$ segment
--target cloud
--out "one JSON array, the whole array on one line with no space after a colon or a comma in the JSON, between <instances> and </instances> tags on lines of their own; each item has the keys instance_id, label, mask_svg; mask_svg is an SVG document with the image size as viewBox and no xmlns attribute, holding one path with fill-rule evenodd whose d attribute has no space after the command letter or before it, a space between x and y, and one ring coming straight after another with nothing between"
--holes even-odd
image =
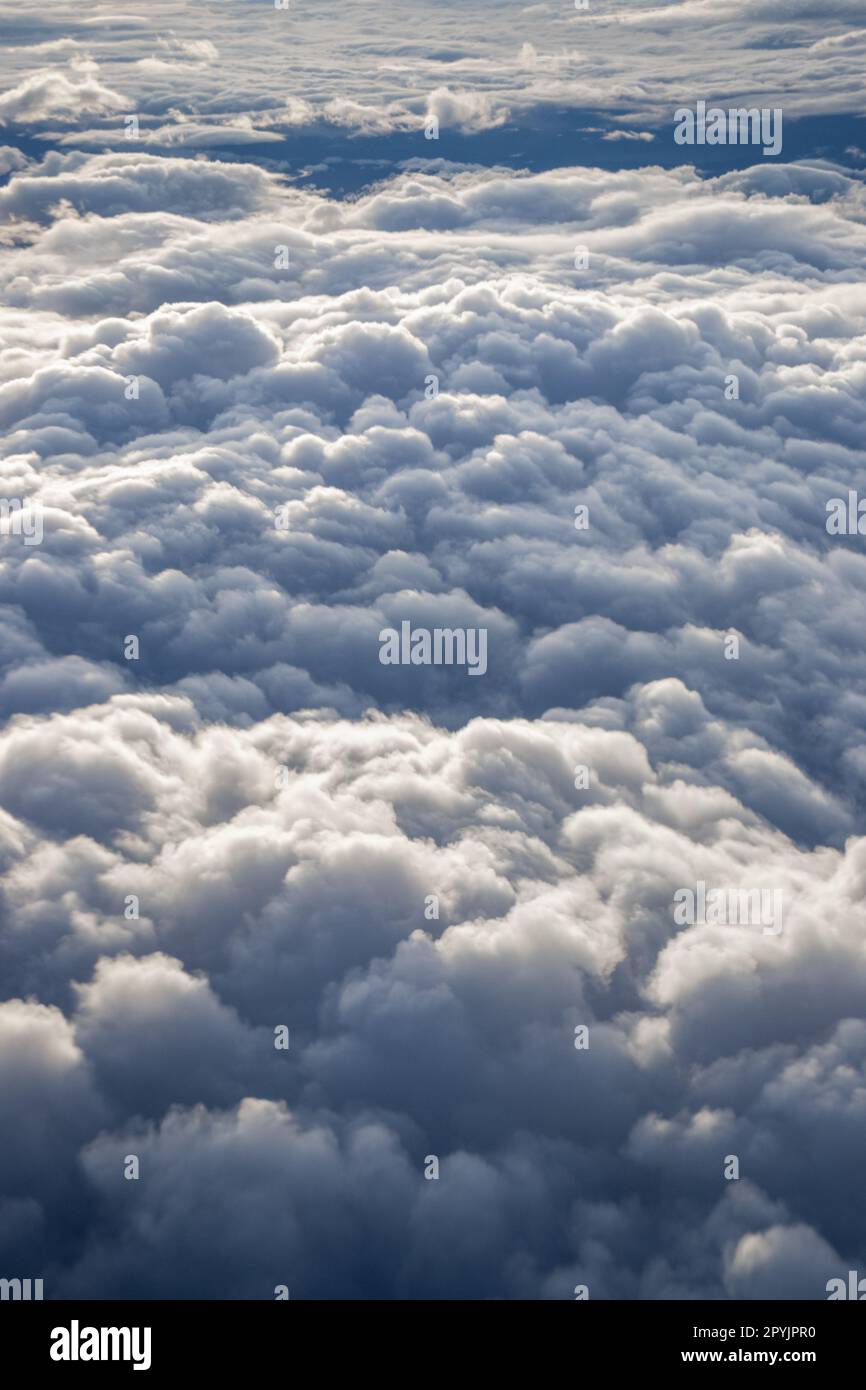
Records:
<instances>
[{"instance_id":1,"label":"cloud","mask_svg":"<svg viewBox=\"0 0 866 1390\"><path fill-rule=\"evenodd\" d=\"M40 122L50 118L73 119L85 114L100 114L124 109L125 97L100 82L98 65L90 59L75 55L65 69L48 68L32 71L23 81L0 96L0 125Z\"/></svg>"},{"instance_id":2,"label":"cloud","mask_svg":"<svg viewBox=\"0 0 866 1390\"><path fill-rule=\"evenodd\" d=\"M16 148L11 146L0 146L0 174L7 174L15 170L21 169L25 167L27 163L26 157Z\"/></svg>"},{"instance_id":3,"label":"cloud","mask_svg":"<svg viewBox=\"0 0 866 1390\"><path fill-rule=\"evenodd\" d=\"M48 722L14 721L5 737L3 801L12 811L3 976L24 991L34 978L22 928L40 940L40 990L69 1010L68 1064L84 1069L89 1098L68 1142L84 1145L83 1209L98 1211L101 1236L56 1272L67 1295L105 1291L269 1297L278 1282L315 1296L478 1296L567 1296L580 1271L602 1297L655 1296L687 1286L712 1296L771 1296L821 1297L831 1258L854 1259L863 1239L845 1196L857 1173L858 1077L866 1052L860 892L864 841L852 839L843 851L801 849L728 794L652 757L636 737L588 719L476 720L451 733L413 715L338 720L325 712L253 723L243 732L200 722L189 701L124 696ZM785 932L771 937L746 927L675 927L671 906L676 885L697 880L778 884L786 899ZM41 757L71 766L61 741L83 753L75 771L76 814L47 813L47 800L9 798L6 768L33 765L36 735ZM689 1225L718 1256L715 1275L696 1272L657 1201L658 1183L676 1188ZM594 1204L631 1203L630 1227L648 1238L626 1251L611 1230L592 1239ZM807 1232L823 1259L774 1264L778 1225ZM121 1198L123 1160L133 1152L148 1175L143 1208ZM239 1189L258 1194L240 1241L221 1245ZM755 1197L742 1206L721 1170L733 1152ZM455 1274L440 1231L461 1229L479 1201ZM385 1222L375 1261L362 1256L368 1223ZM287 1226L257 1237L265 1211L284 1210ZM442 1186L425 1182L427 1155L440 1156ZM321 1247L321 1209L339 1212L332 1234ZM112 805L105 788L123 767L127 787ZM573 787L575 765L593 768L588 790ZM589 1025L589 1049L574 1049L575 1025ZM277 1026L290 1028L288 1054L272 1045ZM376 1201L387 1173L391 1185L387 1218ZM168 1200L177 1220L150 1222ZM131 1238L143 1221L155 1232L143 1244ZM635 707L662 691L636 690ZM816 1166L833 1181L813 1185Z\"/></svg>"},{"instance_id":4,"label":"cloud","mask_svg":"<svg viewBox=\"0 0 866 1390\"><path fill-rule=\"evenodd\" d=\"M274 165L148 149L49 149L41 160L8 155L0 203L15 236L2 264L0 654L0 1029L4 1248L44 1269L50 1297L270 1297L281 1283L296 1297L569 1298L585 1282L594 1298L811 1298L866 1257L866 1227L851 1196L863 1172L865 771L862 537L827 532L827 501L863 486L864 194L858 173L824 158L703 177L693 168L508 170L422 156L344 200L295 184ZM204 45L178 6L156 55L135 15L110 21L97 72L83 59L48 94L18 53L12 96L31 132L85 142L109 131L116 88L147 130L283 132L313 123L411 136L433 114L452 131L510 141L520 115L550 100L582 101L622 20L643 26L627 101L614 65L597 99L621 118L617 149L650 132L628 112L661 45L709 16L695 5L568 18L579 49L547 62L562 16L533 9L534 52L506 18L446 6L389 42L365 89L340 77L352 64L300 14L308 74L287 106L284 38L263 45L255 6L220 7ZM730 4L715 19L744 31L725 58L718 87L800 56L791 81L833 69L842 93L859 46L822 47L810 14ZM484 630L489 668L382 664L380 632L409 627ZM783 930L674 917L675 894L698 886L782 895ZM56 40L53 16L15 20L16 48ZM659 104L683 81L696 48L677 42ZM766 45L785 18L806 43ZM140 1158L139 1184L123 1176L128 1154ZM15 518L40 516L39 543Z\"/></svg>"},{"instance_id":5,"label":"cloud","mask_svg":"<svg viewBox=\"0 0 866 1390\"><path fill-rule=\"evenodd\" d=\"M344 42L336 47L317 11L266 13L257 2L216 7L203 40L198 16L177 0L163 6L164 31L156 45L144 14L79 16L68 2L54 5L49 15L8 16L10 73L18 79L6 99L12 118L35 123L122 110L140 115L144 126L168 116L178 139L185 125L190 142L201 142L209 125L225 127L225 141L238 141L238 126L317 129L332 122L357 134L422 131L424 113L439 116L444 130L467 133L500 129L507 119L546 120L553 111L604 114L615 123L669 125L675 109L701 95L727 103L771 91L787 117L835 113L861 114L862 30L851 27L863 18L859 0L841 0L817 13L812 0L714 3L603 7L577 12L553 5L527 6L518 0L467 10L445 4L428 11L415 0L401 0L393 12L393 25L382 31L373 0L360 0L343 20ZM69 60L67 67L36 68L46 57ZM219 62L232 54L231 72Z\"/></svg>"},{"instance_id":6,"label":"cloud","mask_svg":"<svg viewBox=\"0 0 866 1390\"><path fill-rule=\"evenodd\" d=\"M431 92L427 99L426 117L436 117L440 124L467 132L482 130L504 124L508 116L507 108L497 107L495 100L484 94L468 92L453 92L447 87L440 87Z\"/></svg>"},{"instance_id":7,"label":"cloud","mask_svg":"<svg viewBox=\"0 0 866 1390\"><path fill-rule=\"evenodd\" d=\"M184 691L241 721L320 698L341 708L422 706L447 723L457 710L505 715L625 697L633 683L675 678L698 692L708 716L740 721L752 731L762 774L747 791L745 750L717 768L726 786L798 838L839 843L853 827L858 730L832 714L831 688L860 669L855 651L836 647L853 602L856 550L826 536L826 501L847 486L860 432L859 361L845 346L863 327L855 283L863 246L855 183L840 170L829 172L797 167L703 181L690 173L573 171L517 177L498 171L413 171L345 205L295 191L251 166L99 155L52 157L8 186L22 212L90 199L92 213L57 218L16 260L7 291L20 307L40 309L40 334L8 362L0 402L23 489L44 505L49 543L10 550L2 582L37 664L74 657L124 682L120 642L130 630L143 638L137 678ZM381 667L377 632L404 619L488 627L494 680L472 696L444 672ZM820 789L770 794L772 750ZM154 219L167 180L189 211ZM803 734L824 699L821 763ZM34 709L24 676L16 676L6 708ZM526 264L525 225L543 226L532 268ZM726 632L739 633L744 659L724 660ZM724 399L729 372L740 376L740 401ZM574 271L574 246L588 246L589 268ZM683 261L694 269L687 290L671 269ZM589 528L574 531L576 505L588 506ZM638 293L648 275L659 288L649 304ZM39 472L33 461L59 452L63 461ZM130 377L138 377L138 399L125 398ZM769 267L759 246L779 246Z\"/></svg>"},{"instance_id":8,"label":"cloud","mask_svg":"<svg viewBox=\"0 0 866 1390\"><path fill-rule=\"evenodd\" d=\"M243 172L220 164L162 158L130 151L88 156L81 154L49 154L42 162L14 176L0 192L0 206L7 215L54 222L54 212L59 206L83 216L93 212L101 217L126 216L133 212L157 212L163 210L170 196L174 216L190 215L199 218L231 216L232 212L250 210L264 199L271 184L264 173L253 166L242 166Z\"/></svg>"}]
</instances>

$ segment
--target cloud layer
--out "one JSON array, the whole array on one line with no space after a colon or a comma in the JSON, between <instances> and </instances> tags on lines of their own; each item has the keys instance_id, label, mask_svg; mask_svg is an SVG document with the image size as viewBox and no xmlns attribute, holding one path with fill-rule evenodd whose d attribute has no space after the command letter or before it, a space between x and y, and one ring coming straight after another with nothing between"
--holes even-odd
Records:
<instances>
[{"instance_id":1,"label":"cloud layer","mask_svg":"<svg viewBox=\"0 0 866 1390\"><path fill-rule=\"evenodd\" d=\"M6 247L0 260L0 719L0 1113L0 1246L7 1271L43 1276L49 1297L237 1297L464 1298L669 1298L823 1298L827 1281L866 1261L866 1226L856 1199L866 1151L863 774L866 769L863 536L828 533L827 502L863 489L866 418L866 195L860 174L830 159L775 164L704 179L692 167L525 172L419 159L347 201L300 189L265 164L157 152L143 148L0 151ZM88 7L58 35L35 9L16 8L11 41L67 75L44 85L22 56L2 104L37 133L42 115L77 137L110 112L137 109L170 122L171 65L189 69L190 120L203 125L226 33L252 5L220 6L207 41L178 24L157 53L138 22ZM431 69L471 63L455 38L466 11L441 6L441 48L412 87L417 38L350 98L381 115L388 101L463 124L498 120L484 83L514 102L499 62L463 105ZM378 634L402 623L487 630L489 670L382 665ZM673 894L696 883L782 892L784 930L676 922ZM568 38L628 29L630 39L698 31L708 8L701 3L568 16ZM784 6L789 45L844 74L861 53L854 14L839 2L819 42L809 7ZM712 7L721 26L778 26L778 5ZM240 50L233 118L241 132L252 108ZM562 11L534 5L532 23L566 31Z\"/></svg>"},{"instance_id":2,"label":"cloud layer","mask_svg":"<svg viewBox=\"0 0 866 1390\"><path fill-rule=\"evenodd\" d=\"M113 144L123 130L118 111L136 112L154 139L209 143L218 134L228 143L324 122L350 133L417 130L434 114L451 130L469 132L509 125L516 142L527 114L542 109L605 113L629 127L636 119L656 126L670 120L674 108L701 97L783 105L787 116L864 112L862 74L866 37L861 0L836 0L816 7L812 0L729 0L684 0L661 6L650 0L590 0L582 11L569 0L499 0L495 6L444 1L431 8L417 0L393 0L386 13L372 0L356 0L334 25L331 5L311 0L276 8L272 0L226 0L209 8L206 27L198 10L177 0L162 0L157 29L146 7L120 14L113 0L53 5L48 12L33 0L0 4L8 46L5 61L12 88L0 104L0 122L26 121L34 130L81 144Z\"/></svg>"}]
</instances>

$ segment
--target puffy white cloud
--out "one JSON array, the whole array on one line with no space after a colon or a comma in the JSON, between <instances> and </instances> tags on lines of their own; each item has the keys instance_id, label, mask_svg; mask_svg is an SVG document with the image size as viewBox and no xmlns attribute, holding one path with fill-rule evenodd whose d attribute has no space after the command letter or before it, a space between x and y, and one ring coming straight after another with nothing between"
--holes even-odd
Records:
<instances>
[{"instance_id":1,"label":"puffy white cloud","mask_svg":"<svg viewBox=\"0 0 866 1390\"><path fill-rule=\"evenodd\" d=\"M90 59L74 55L66 68L46 68L33 71L17 85L0 95L0 126L14 123L22 125L42 121L50 117L75 118L85 114L98 114L121 110L126 105L124 96L101 83L98 65Z\"/></svg>"},{"instance_id":2,"label":"puffy white cloud","mask_svg":"<svg viewBox=\"0 0 866 1390\"><path fill-rule=\"evenodd\" d=\"M249 211L262 202L271 186L265 173L251 165L233 170L221 164L163 158L133 151L117 151L100 155L53 153L11 178L0 192L0 209L11 218L30 218L55 222L58 207L72 217L95 213L104 218L133 212L169 214L169 226L183 214L205 220L211 214L223 220L233 212ZM75 235L75 227L63 229L63 223L53 229L56 242ZM102 233L93 236L94 240L102 242ZM78 235L86 235L85 227L80 227Z\"/></svg>"}]
</instances>

